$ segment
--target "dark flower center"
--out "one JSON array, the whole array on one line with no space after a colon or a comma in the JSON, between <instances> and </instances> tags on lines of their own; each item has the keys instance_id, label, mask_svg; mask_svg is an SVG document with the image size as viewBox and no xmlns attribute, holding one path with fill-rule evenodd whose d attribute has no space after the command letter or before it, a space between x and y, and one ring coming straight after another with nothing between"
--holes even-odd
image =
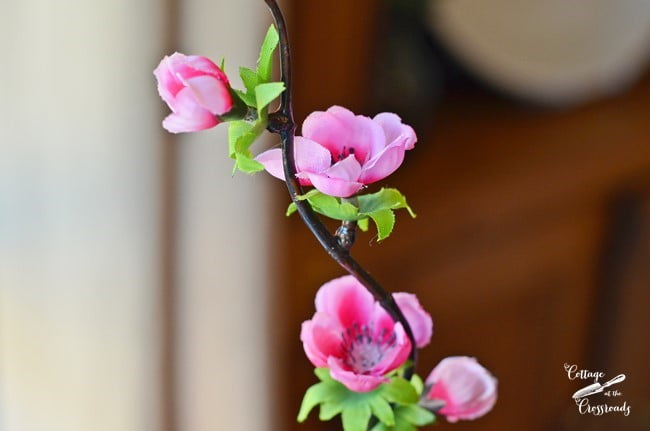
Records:
<instances>
[{"instance_id":1,"label":"dark flower center","mask_svg":"<svg viewBox=\"0 0 650 431\"><path fill-rule=\"evenodd\" d=\"M343 160L352 154L353 156L355 153L355 148L353 147L348 147L344 146L339 154L332 155L332 163L335 163L339 161Z\"/></svg>"},{"instance_id":2,"label":"dark flower center","mask_svg":"<svg viewBox=\"0 0 650 431\"><path fill-rule=\"evenodd\" d=\"M384 327L379 334L375 334L372 325L359 325L355 322L351 328L347 328L343 336L341 347L344 354L343 362L353 371L360 374L368 374L383 358L387 351L395 347L396 343L396 338L394 333L389 333Z\"/></svg>"}]
</instances>

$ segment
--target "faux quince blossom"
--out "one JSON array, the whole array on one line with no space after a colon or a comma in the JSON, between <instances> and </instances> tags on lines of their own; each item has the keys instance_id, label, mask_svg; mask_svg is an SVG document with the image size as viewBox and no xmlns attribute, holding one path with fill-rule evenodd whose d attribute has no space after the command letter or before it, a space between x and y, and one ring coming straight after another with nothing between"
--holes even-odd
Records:
<instances>
[{"instance_id":1,"label":"faux quince blossom","mask_svg":"<svg viewBox=\"0 0 650 431\"><path fill-rule=\"evenodd\" d=\"M459 420L472 420L484 415L493 408L497 398L497 381L490 373L473 358L461 356L444 358L433 370L426 380L427 387L431 387L425 395L425 401L442 401L445 405L437 412L446 416L448 422L455 422Z\"/></svg>"},{"instance_id":2,"label":"faux quince blossom","mask_svg":"<svg viewBox=\"0 0 650 431\"><path fill-rule=\"evenodd\" d=\"M405 151L413 149L417 139L414 130L409 126L402 123L400 117L392 113L381 113L372 118L354 114L343 107L333 106L324 112L320 111L314 112L307 117L302 126L302 136L295 137L295 157L298 177L302 185L313 186L324 194L339 197L348 197L357 193L363 186L381 180L395 171L403 162ZM281 149L271 149L261 154L256 158L271 175L284 180Z\"/></svg>"},{"instance_id":3,"label":"faux quince blossom","mask_svg":"<svg viewBox=\"0 0 650 431\"><path fill-rule=\"evenodd\" d=\"M224 72L208 58L200 56L189 56L179 53L164 57L154 72L158 82L158 92L173 112L163 120L163 127L173 133L198 131L213 127L220 123L218 116L229 112L232 108L234 103L230 91L229 81Z\"/></svg>"},{"instance_id":4,"label":"faux quince blossom","mask_svg":"<svg viewBox=\"0 0 650 431\"><path fill-rule=\"evenodd\" d=\"M316 367L329 367L332 378L342 383L349 389L356 392L369 392L388 380L385 375L401 366L406 360L412 346L401 323L395 323L387 313L366 289L353 276L343 276L324 284L317 293L315 302L316 312L311 320L305 321L302 326L301 337L306 355ZM418 348L428 344L432 331L432 321L430 315L423 310L414 294L397 293L393 296L412 328Z\"/></svg>"}]
</instances>

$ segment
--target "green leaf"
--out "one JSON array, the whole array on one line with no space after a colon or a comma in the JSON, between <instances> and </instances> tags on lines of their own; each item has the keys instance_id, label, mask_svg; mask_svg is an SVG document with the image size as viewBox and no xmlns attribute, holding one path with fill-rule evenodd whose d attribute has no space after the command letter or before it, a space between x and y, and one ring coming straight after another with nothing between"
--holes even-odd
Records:
<instances>
[{"instance_id":1,"label":"green leaf","mask_svg":"<svg viewBox=\"0 0 650 431\"><path fill-rule=\"evenodd\" d=\"M303 398L297 418L298 422L302 422L306 419L313 408L317 405L321 403L326 400L329 394L328 385L322 382L314 385L309 388L306 392Z\"/></svg>"},{"instance_id":2,"label":"green leaf","mask_svg":"<svg viewBox=\"0 0 650 431\"><path fill-rule=\"evenodd\" d=\"M373 427L373 431L416 431L414 425L419 426L435 421L435 416L416 404L419 398L416 390L413 385L403 378L398 376L391 377L389 382L370 392L353 392L339 382L333 379L328 368L317 368L314 372L321 381L308 389L303 399L298 416L298 421L303 422L316 405L320 405L319 418L323 420L329 420L341 413L344 431L367 431L370 419L374 415L380 422Z\"/></svg>"},{"instance_id":3,"label":"green leaf","mask_svg":"<svg viewBox=\"0 0 650 431\"><path fill-rule=\"evenodd\" d=\"M329 369L325 367L320 367L322 368L315 368L314 373L319 379L320 380L324 382L330 382L334 380L331 377L330 371Z\"/></svg>"},{"instance_id":4,"label":"green leaf","mask_svg":"<svg viewBox=\"0 0 650 431\"><path fill-rule=\"evenodd\" d=\"M317 189L313 189L302 195L298 195L296 198L301 201L304 200L309 199L310 197L320 193ZM297 205L293 202L291 202L288 207L286 211L286 216L290 216L292 214L297 211ZM324 369L327 370L327 368Z\"/></svg>"},{"instance_id":5,"label":"green leaf","mask_svg":"<svg viewBox=\"0 0 650 431\"><path fill-rule=\"evenodd\" d=\"M369 228L369 220L366 216L366 218L359 219L357 222L357 224L360 230L364 232L367 232Z\"/></svg>"},{"instance_id":6,"label":"green leaf","mask_svg":"<svg viewBox=\"0 0 650 431\"><path fill-rule=\"evenodd\" d=\"M371 431L415 431L417 430L416 426L422 426L430 424L435 421L435 415L415 404L411 404L403 406L396 406L394 412L395 425L391 426L379 422Z\"/></svg>"},{"instance_id":7,"label":"green leaf","mask_svg":"<svg viewBox=\"0 0 650 431\"><path fill-rule=\"evenodd\" d=\"M378 240L381 241L388 237L392 231L394 227L395 221L395 215L391 209L381 209L367 214L373 219L377 228L378 234Z\"/></svg>"},{"instance_id":8,"label":"green leaf","mask_svg":"<svg viewBox=\"0 0 650 431\"><path fill-rule=\"evenodd\" d=\"M387 425L392 426L395 424L395 420L393 411L389 403L382 397L375 397L370 400L370 406L373 414L383 423Z\"/></svg>"},{"instance_id":9,"label":"green leaf","mask_svg":"<svg viewBox=\"0 0 650 431\"><path fill-rule=\"evenodd\" d=\"M396 210L397 209L406 208L409 213L412 217L416 216L408 205L405 197L399 190L392 188L382 188L379 192L358 196L359 206L359 212L361 213L368 214L379 210L388 209Z\"/></svg>"},{"instance_id":10,"label":"green leaf","mask_svg":"<svg viewBox=\"0 0 650 431\"><path fill-rule=\"evenodd\" d=\"M322 193L316 189L313 189L302 195L297 196L297 200L307 200L312 208L317 212L331 218L338 220L354 220L358 219L358 209L352 204L348 202L343 202L338 198L328 195ZM292 202L287 209L286 214L288 216L292 214L297 210L296 205Z\"/></svg>"},{"instance_id":11,"label":"green leaf","mask_svg":"<svg viewBox=\"0 0 650 431\"><path fill-rule=\"evenodd\" d=\"M349 202L341 202L338 198L320 193L315 194L307 199L315 211L316 211L331 218L339 220L355 220L357 217L357 208Z\"/></svg>"},{"instance_id":12,"label":"green leaf","mask_svg":"<svg viewBox=\"0 0 650 431\"><path fill-rule=\"evenodd\" d=\"M241 153L237 153L236 162L236 168L243 172L250 174L258 172L264 170L264 166L260 163L256 161L252 158L246 155Z\"/></svg>"},{"instance_id":13,"label":"green leaf","mask_svg":"<svg viewBox=\"0 0 650 431\"><path fill-rule=\"evenodd\" d=\"M308 199L321 193L320 191L316 189L313 189L302 195L298 195L297 194L296 199L301 201L304 200L308 200Z\"/></svg>"},{"instance_id":14,"label":"green leaf","mask_svg":"<svg viewBox=\"0 0 650 431\"><path fill-rule=\"evenodd\" d=\"M265 108L285 90L284 82L270 82L257 85L255 89L256 104L258 111L261 111Z\"/></svg>"},{"instance_id":15,"label":"green leaf","mask_svg":"<svg viewBox=\"0 0 650 431\"><path fill-rule=\"evenodd\" d=\"M319 419L322 421L327 421L332 419L342 411L344 404L340 402L325 402L320 405Z\"/></svg>"},{"instance_id":16,"label":"green leaf","mask_svg":"<svg viewBox=\"0 0 650 431\"><path fill-rule=\"evenodd\" d=\"M415 389L418 395L421 395L424 389L424 383L420 376L416 374L414 374L411 378L411 384Z\"/></svg>"},{"instance_id":17,"label":"green leaf","mask_svg":"<svg viewBox=\"0 0 650 431\"><path fill-rule=\"evenodd\" d=\"M401 377L393 377L389 383L382 385L382 395L390 402L391 402L403 405L414 404L418 402L419 397L415 389L408 381Z\"/></svg>"},{"instance_id":18,"label":"green leaf","mask_svg":"<svg viewBox=\"0 0 650 431\"><path fill-rule=\"evenodd\" d=\"M236 160L232 173L238 169L243 172L251 174L265 169L262 164L254 160L249 148L265 129L266 123L259 118L253 123L243 120L230 122L228 133L229 151L229 156Z\"/></svg>"},{"instance_id":19,"label":"green leaf","mask_svg":"<svg viewBox=\"0 0 650 431\"><path fill-rule=\"evenodd\" d=\"M427 410L415 404L410 405L402 406L397 410L396 414L402 419L414 425L418 426L422 426L430 424L434 422L436 418L434 414Z\"/></svg>"},{"instance_id":20,"label":"green leaf","mask_svg":"<svg viewBox=\"0 0 650 431\"><path fill-rule=\"evenodd\" d=\"M248 68L244 67L240 67L239 72L243 83L248 93L250 94L254 93L256 87L260 82L260 78L256 72Z\"/></svg>"},{"instance_id":21,"label":"green leaf","mask_svg":"<svg viewBox=\"0 0 650 431\"><path fill-rule=\"evenodd\" d=\"M237 152L237 141L244 135L252 131L254 127L254 124L243 120L241 121L234 121L229 123L228 135L229 149L229 156L234 159Z\"/></svg>"},{"instance_id":22,"label":"green leaf","mask_svg":"<svg viewBox=\"0 0 650 431\"><path fill-rule=\"evenodd\" d=\"M241 100L243 100L246 105L250 107L255 107L256 105L256 99L254 93L245 93L240 90L234 89L232 89L237 95Z\"/></svg>"},{"instance_id":23,"label":"green leaf","mask_svg":"<svg viewBox=\"0 0 650 431\"><path fill-rule=\"evenodd\" d=\"M371 415L371 408L366 404L356 404L354 405L349 405L344 408L342 412L342 422L344 431L367 431L368 425Z\"/></svg>"},{"instance_id":24,"label":"green leaf","mask_svg":"<svg viewBox=\"0 0 650 431\"><path fill-rule=\"evenodd\" d=\"M279 42L279 35L274 25L271 25L268 30L262 45L258 62L257 72L262 82L266 82L270 81L272 75L273 57L273 53Z\"/></svg>"}]
</instances>

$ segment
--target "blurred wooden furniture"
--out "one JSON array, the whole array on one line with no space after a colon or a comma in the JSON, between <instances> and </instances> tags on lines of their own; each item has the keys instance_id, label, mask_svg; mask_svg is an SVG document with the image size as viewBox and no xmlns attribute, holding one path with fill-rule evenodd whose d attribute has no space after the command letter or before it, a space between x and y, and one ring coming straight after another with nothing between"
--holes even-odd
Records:
<instances>
[{"instance_id":1,"label":"blurred wooden furniture","mask_svg":"<svg viewBox=\"0 0 650 431\"><path fill-rule=\"evenodd\" d=\"M585 430L571 396L579 384L568 380L562 364L575 363L590 369L603 365L608 376L628 372L629 384L620 385L634 413L628 418L612 416L630 430L646 429L650 404L646 387L648 374L641 363L650 352L647 340L650 321L641 304L650 305L650 211L650 79L646 79L627 94L570 111L542 111L522 107L481 90L459 90L447 96L431 129L418 131L421 139L400 170L381 184L401 189L419 216L414 220L400 213L394 236L379 245L367 234L360 234L352 253L389 290L415 292L434 318L433 343L421 352L419 372L423 376L444 356L461 354L475 356L498 377L500 398L493 412L478 422L454 424L453 430ZM282 326L277 345L287 349L279 379L290 383L283 389L284 430L340 430L339 423L320 423L314 419L300 426L294 422L303 391L316 381L299 341L299 324L313 314L313 297L320 284L344 273L327 257L295 215L287 221L278 220L287 240L276 254L284 278L277 288ZM310 16L335 15L344 20L356 8L362 11L368 2L336 2L327 5L294 3L297 69L296 102L301 116L309 110L326 108L335 94L338 103L358 110L363 108L362 92L355 90L364 80L363 44L371 43L370 29L347 21L340 25L336 38L325 41ZM634 213L639 227L633 243L609 241L618 231L612 228L619 196L631 196L641 210ZM611 331L609 345L618 352L609 362L593 356L599 335L595 329ZM335 67L348 67L344 59L355 58L350 75L323 69L324 57L341 53ZM606 290L619 298L619 308L604 315L599 299ZM618 252L622 257L612 278L604 270ZM320 54L309 56L310 46L320 43ZM626 316L608 325L604 317ZM593 429L601 429L596 417ZM626 225L625 213L619 224Z\"/></svg>"}]
</instances>

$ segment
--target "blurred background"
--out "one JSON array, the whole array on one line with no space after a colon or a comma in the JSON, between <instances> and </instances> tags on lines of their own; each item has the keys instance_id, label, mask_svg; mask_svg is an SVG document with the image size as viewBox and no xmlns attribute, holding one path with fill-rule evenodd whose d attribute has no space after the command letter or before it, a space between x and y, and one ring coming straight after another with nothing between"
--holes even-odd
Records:
<instances>
[{"instance_id":1,"label":"blurred background","mask_svg":"<svg viewBox=\"0 0 650 431\"><path fill-rule=\"evenodd\" d=\"M236 67L254 65L269 16L262 1L150 0L26 1L0 3L0 311L0 431L69 431L338 430L339 423L294 423L302 393L315 379L298 339L300 323L312 315L315 290L324 282L342 274L296 217L283 217L288 200L283 184L264 175L232 177L224 126L194 135L170 136L159 126L167 111L156 94L152 71L163 56L176 50L226 59L226 69L237 87ZM404 191L419 218L400 217L393 236L378 244L370 232L359 236L353 254L389 290L415 292L434 318L434 340L420 355L419 373L424 375L445 355L475 355L499 380L499 400L493 412L476 422L437 425L462 430L650 430L650 342L650 94L650 3L643 0L536 1L506 0L333 0L329 2L285 0L294 52L296 118L300 123L309 112L338 104L368 115L391 109L415 126L420 140L401 170L382 183ZM569 381L564 363L614 376L624 372L620 398L594 398L593 403L629 404L631 415L580 416L570 395L590 381Z\"/></svg>"}]
</instances>

